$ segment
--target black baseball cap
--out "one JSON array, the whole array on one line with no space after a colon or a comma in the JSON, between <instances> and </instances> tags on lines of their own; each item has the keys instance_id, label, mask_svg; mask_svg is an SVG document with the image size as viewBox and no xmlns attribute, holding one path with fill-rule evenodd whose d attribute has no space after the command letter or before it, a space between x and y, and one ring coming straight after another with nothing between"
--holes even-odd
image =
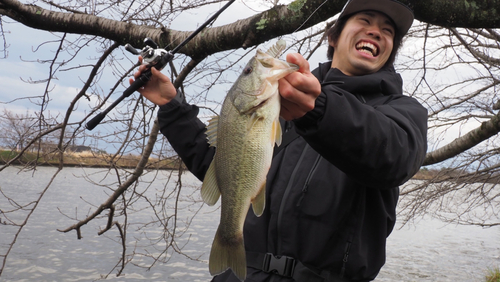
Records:
<instances>
[{"instance_id":1,"label":"black baseball cap","mask_svg":"<svg viewBox=\"0 0 500 282\"><path fill-rule=\"evenodd\" d=\"M384 13L394 22L398 31L403 35L407 33L413 23L414 17L413 11L407 6L400 2L393 0L349 0L345 5L338 19L349 16L355 13L368 10L372 10Z\"/></svg>"}]
</instances>

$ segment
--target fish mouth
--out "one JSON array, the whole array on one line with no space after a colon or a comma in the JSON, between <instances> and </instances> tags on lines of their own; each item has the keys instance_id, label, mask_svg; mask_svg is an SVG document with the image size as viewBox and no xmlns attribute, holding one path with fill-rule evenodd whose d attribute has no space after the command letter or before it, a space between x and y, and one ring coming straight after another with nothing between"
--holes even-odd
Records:
<instances>
[{"instance_id":1,"label":"fish mouth","mask_svg":"<svg viewBox=\"0 0 500 282\"><path fill-rule=\"evenodd\" d=\"M258 62L265 68L269 69L266 79L270 85L272 81L276 81L299 69L299 66L288 62L273 58L266 57L258 59ZM244 112L253 112L260 108L264 106L271 100L274 95L267 97L251 108Z\"/></svg>"},{"instance_id":2,"label":"fish mouth","mask_svg":"<svg viewBox=\"0 0 500 282\"><path fill-rule=\"evenodd\" d=\"M371 42L365 41L362 40L356 44L355 48L360 52L371 55L371 56L376 57L379 55L379 49L377 45Z\"/></svg>"},{"instance_id":3,"label":"fish mouth","mask_svg":"<svg viewBox=\"0 0 500 282\"><path fill-rule=\"evenodd\" d=\"M270 71L270 77L267 79L274 79L278 80L286 76L291 73L295 72L295 71L299 70L299 66L296 65L291 63L279 61L283 64L278 68L276 68L276 67Z\"/></svg>"},{"instance_id":4,"label":"fish mouth","mask_svg":"<svg viewBox=\"0 0 500 282\"><path fill-rule=\"evenodd\" d=\"M271 69L268 74L267 80L270 81L276 81L288 75L289 74L294 72L298 70L299 68L297 65L290 63L282 61L278 61Z\"/></svg>"},{"instance_id":5,"label":"fish mouth","mask_svg":"<svg viewBox=\"0 0 500 282\"><path fill-rule=\"evenodd\" d=\"M248 114L256 112L258 109L263 107L267 104L271 103L274 97L280 93L277 90L277 81L300 68L296 65L279 59L274 58L269 55L258 50L257 56L255 57L256 63L261 65L254 68L260 70L263 76L264 76L260 83L262 83L258 91L250 93L242 93L245 95L257 97L250 105L248 104L244 106L235 104L241 114Z\"/></svg>"},{"instance_id":6,"label":"fish mouth","mask_svg":"<svg viewBox=\"0 0 500 282\"><path fill-rule=\"evenodd\" d=\"M298 70L299 68L297 65L278 59L272 57L264 53L264 55L260 57L257 57L257 60L264 68L269 69L267 77L267 81L273 81L278 80L293 72Z\"/></svg>"}]
</instances>

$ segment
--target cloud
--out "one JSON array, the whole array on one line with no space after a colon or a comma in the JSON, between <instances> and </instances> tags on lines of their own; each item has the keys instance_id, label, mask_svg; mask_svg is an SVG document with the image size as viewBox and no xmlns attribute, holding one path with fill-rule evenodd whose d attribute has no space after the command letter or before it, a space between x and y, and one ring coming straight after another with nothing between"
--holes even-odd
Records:
<instances>
[{"instance_id":1,"label":"cloud","mask_svg":"<svg viewBox=\"0 0 500 282\"><path fill-rule=\"evenodd\" d=\"M48 95L44 97L46 83L32 84L24 82L20 78L0 76L0 84L7 87L0 87L0 107L17 113L34 112L40 112L42 101L49 99L49 103L44 107L44 111L50 111L52 115L65 114L72 101L80 91L78 87L66 86L56 84L52 86ZM92 106L98 104L97 99L95 95L90 95L90 102L84 97L80 99L72 115L76 119L82 119Z\"/></svg>"}]
</instances>

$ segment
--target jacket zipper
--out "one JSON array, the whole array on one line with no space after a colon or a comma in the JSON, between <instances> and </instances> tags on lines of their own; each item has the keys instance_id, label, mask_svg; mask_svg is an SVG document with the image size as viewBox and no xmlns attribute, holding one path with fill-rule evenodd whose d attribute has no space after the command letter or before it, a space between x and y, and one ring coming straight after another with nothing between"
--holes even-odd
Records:
<instances>
[{"instance_id":1,"label":"jacket zipper","mask_svg":"<svg viewBox=\"0 0 500 282\"><path fill-rule=\"evenodd\" d=\"M343 262L340 274L340 278L344 278L346 267L347 261L348 263L349 254L352 242L349 240L351 240L350 238L347 242L343 259Z\"/></svg>"},{"instance_id":2,"label":"jacket zipper","mask_svg":"<svg viewBox=\"0 0 500 282\"><path fill-rule=\"evenodd\" d=\"M315 173L318 167L319 167L319 163L321 159L321 155L318 154L318 155L314 163L312 168L307 177L303 188L302 190L302 194L298 201L296 206L298 207L300 206L303 199L308 191L309 188L309 184L312 177Z\"/></svg>"},{"instance_id":3,"label":"jacket zipper","mask_svg":"<svg viewBox=\"0 0 500 282\"><path fill-rule=\"evenodd\" d=\"M293 170L292 174L292 178L289 181L285 190L283 198L281 202L280 207L278 214L277 225L277 253L280 254L281 252L282 245L281 234L281 223L284 211L285 203L286 203L290 193L295 177L297 171L304 157L309 146L307 143L306 145L302 152L296 165Z\"/></svg>"}]
</instances>

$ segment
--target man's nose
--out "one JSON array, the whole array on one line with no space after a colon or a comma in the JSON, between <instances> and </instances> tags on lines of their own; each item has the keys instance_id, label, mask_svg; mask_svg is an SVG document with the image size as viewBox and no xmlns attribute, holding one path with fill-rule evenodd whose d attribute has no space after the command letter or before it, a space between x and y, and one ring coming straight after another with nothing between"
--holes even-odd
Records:
<instances>
[{"instance_id":1,"label":"man's nose","mask_svg":"<svg viewBox=\"0 0 500 282\"><path fill-rule=\"evenodd\" d=\"M378 40L381 38L381 33L380 28L379 28L375 26L371 26L367 31L367 34L373 37Z\"/></svg>"}]
</instances>

